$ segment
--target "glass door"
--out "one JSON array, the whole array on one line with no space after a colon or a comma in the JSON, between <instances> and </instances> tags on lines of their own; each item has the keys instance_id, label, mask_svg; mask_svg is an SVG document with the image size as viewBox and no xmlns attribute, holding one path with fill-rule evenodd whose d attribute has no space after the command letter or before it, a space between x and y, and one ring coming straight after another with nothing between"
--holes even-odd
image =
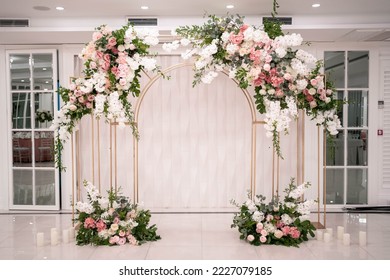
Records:
<instances>
[{"instance_id":1,"label":"glass door","mask_svg":"<svg viewBox=\"0 0 390 280\"><path fill-rule=\"evenodd\" d=\"M368 200L368 128L369 76L369 51L327 51L324 55L326 77L333 81L337 91L337 98L346 100L348 102L337 112L343 127L335 137L330 141L328 141L326 155L326 188L327 204L350 205L355 205L367 204Z\"/></svg>"},{"instance_id":2,"label":"glass door","mask_svg":"<svg viewBox=\"0 0 390 280\"><path fill-rule=\"evenodd\" d=\"M59 195L58 172L55 167L54 158L54 133L50 128L54 115L54 109L57 102L57 59L55 50L35 50L31 51L7 51L8 67L8 77L10 108L10 145L12 152L10 161L11 171L10 209L43 210L59 210Z\"/></svg>"}]
</instances>

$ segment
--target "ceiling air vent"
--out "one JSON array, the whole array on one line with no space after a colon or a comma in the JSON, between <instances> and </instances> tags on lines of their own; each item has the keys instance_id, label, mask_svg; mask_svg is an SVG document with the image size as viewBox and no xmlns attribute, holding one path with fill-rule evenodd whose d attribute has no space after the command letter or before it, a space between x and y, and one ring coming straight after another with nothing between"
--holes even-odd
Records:
<instances>
[{"instance_id":1,"label":"ceiling air vent","mask_svg":"<svg viewBox=\"0 0 390 280\"><path fill-rule=\"evenodd\" d=\"M268 20L269 21L276 21L280 22L284 25L292 25L292 17L263 17L263 23L264 25L264 21Z\"/></svg>"},{"instance_id":2,"label":"ceiling air vent","mask_svg":"<svg viewBox=\"0 0 390 280\"><path fill-rule=\"evenodd\" d=\"M157 18L127 18L128 22L132 24L134 26L157 26L158 24Z\"/></svg>"},{"instance_id":3,"label":"ceiling air vent","mask_svg":"<svg viewBox=\"0 0 390 280\"><path fill-rule=\"evenodd\" d=\"M0 19L0 27L29 27L29 20L27 19Z\"/></svg>"}]
</instances>

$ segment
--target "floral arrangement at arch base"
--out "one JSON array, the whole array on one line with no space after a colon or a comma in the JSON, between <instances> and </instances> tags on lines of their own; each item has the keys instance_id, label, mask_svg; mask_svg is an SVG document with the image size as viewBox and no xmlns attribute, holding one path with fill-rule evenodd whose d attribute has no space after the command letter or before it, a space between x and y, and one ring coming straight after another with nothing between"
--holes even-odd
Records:
<instances>
[{"instance_id":1,"label":"floral arrangement at arch base","mask_svg":"<svg viewBox=\"0 0 390 280\"><path fill-rule=\"evenodd\" d=\"M183 39L163 44L163 49L168 52L177 49L181 46L187 49L181 54L184 59L194 58L194 86L200 82L209 84L217 77L219 72L224 71L229 72L229 77L238 81L240 88L245 89L252 85L255 92L255 103L258 111L264 116L266 135L272 138L275 151L281 158L280 143L280 133L289 133L290 122L298 116L298 109L302 109L317 122L317 125L323 125L329 135L336 135L341 127L336 111L341 101L334 99L334 90L330 82L325 80L324 75L320 74L322 63L309 53L299 48L303 43L303 38L298 33L284 35L279 24L268 22L264 24L264 31L261 27L245 24L242 17L229 15L222 18L211 15L205 24L179 27L173 32ZM277 6L274 0L274 14Z\"/></svg>"},{"instance_id":2,"label":"floral arrangement at arch base","mask_svg":"<svg viewBox=\"0 0 390 280\"><path fill-rule=\"evenodd\" d=\"M285 190L285 196L283 202L279 201L279 197L275 197L270 203L265 203L265 197L261 195L256 196L256 198L252 200L249 193L247 202L240 205L233 201L231 202L241 210L235 214L231 228L238 228L240 235L240 239L245 240L251 244L257 246L271 244L297 247L304 241L308 241L308 235L314 237L315 226L310 221L310 208L315 201L302 201L302 196L305 190L309 186L308 182L298 186L295 186L293 178L289 185Z\"/></svg>"},{"instance_id":3,"label":"floral arrangement at arch base","mask_svg":"<svg viewBox=\"0 0 390 280\"><path fill-rule=\"evenodd\" d=\"M83 73L85 77L72 80L68 88L60 87L59 92L64 103L53 122L52 128L57 132L56 141L56 165L60 170L64 169L61 160L61 154L64 142L69 138L79 120L85 115L93 114L98 119L103 117L108 121L117 121L121 127L128 123L132 128L134 135L138 137L137 129L134 122L132 106L128 98L130 95L137 97L140 92L140 84L139 80L142 71L158 71L155 58L150 57L149 48L158 44L158 30L141 28L137 30L132 26L128 25L113 31L103 24L94 31L92 40L87 44L79 55L84 63L85 69Z\"/></svg>"},{"instance_id":4,"label":"floral arrangement at arch base","mask_svg":"<svg viewBox=\"0 0 390 280\"><path fill-rule=\"evenodd\" d=\"M150 211L144 209L138 204L131 203L129 199L112 190L108 191L108 198L102 197L95 186L91 183L86 181L84 183L87 192L88 202L76 202L77 217L75 219L78 229L76 239L77 245L107 245L111 246L116 245L124 245L128 243L132 245L140 245L148 241L155 241L161 239L157 232L157 228L155 225L149 226L151 216Z\"/></svg>"}]
</instances>

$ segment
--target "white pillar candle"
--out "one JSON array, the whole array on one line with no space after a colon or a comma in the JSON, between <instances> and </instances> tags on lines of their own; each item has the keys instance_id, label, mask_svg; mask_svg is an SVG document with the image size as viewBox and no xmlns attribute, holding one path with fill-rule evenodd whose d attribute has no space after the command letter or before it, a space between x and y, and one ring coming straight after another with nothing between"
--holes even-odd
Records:
<instances>
[{"instance_id":1,"label":"white pillar candle","mask_svg":"<svg viewBox=\"0 0 390 280\"><path fill-rule=\"evenodd\" d=\"M350 244L350 234L346 233L344 233L343 238L343 244L347 246L351 245Z\"/></svg>"},{"instance_id":2,"label":"white pillar candle","mask_svg":"<svg viewBox=\"0 0 390 280\"><path fill-rule=\"evenodd\" d=\"M327 232L326 231L323 235L324 241L325 243L329 243L331 240L331 235Z\"/></svg>"},{"instance_id":3,"label":"white pillar candle","mask_svg":"<svg viewBox=\"0 0 390 280\"><path fill-rule=\"evenodd\" d=\"M322 239L323 241L323 235L324 235L323 231L319 230L317 230L316 233L317 240L321 241Z\"/></svg>"},{"instance_id":4,"label":"white pillar candle","mask_svg":"<svg viewBox=\"0 0 390 280\"><path fill-rule=\"evenodd\" d=\"M343 239L344 231L344 227L340 226L338 226L337 229L337 237L340 241L341 240Z\"/></svg>"},{"instance_id":5,"label":"white pillar candle","mask_svg":"<svg viewBox=\"0 0 390 280\"><path fill-rule=\"evenodd\" d=\"M56 228L52 228L51 231L51 244L52 246L56 246L58 243L58 233Z\"/></svg>"},{"instance_id":6,"label":"white pillar candle","mask_svg":"<svg viewBox=\"0 0 390 280\"><path fill-rule=\"evenodd\" d=\"M42 232L38 232L36 237L37 241L37 246L40 247L44 246L44 233Z\"/></svg>"},{"instance_id":7,"label":"white pillar candle","mask_svg":"<svg viewBox=\"0 0 390 280\"><path fill-rule=\"evenodd\" d=\"M327 227L326 232L329 233L329 234L332 239L333 233L333 229L332 228L328 228Z\"/></svg>"},{"instance_id":8,"label":"white pillar candle","mask_svg":"<svg viewBox=\"0 0 390 280\"><path fill-rule=\"evenodd\" d=\"M362 246L366 246L367 242L367 236L366 232L362 231L360 231L359 234L359 245Z\"/></svg>"},{"instance_id":9,"label":"white pillar candle","mask_svg":"<svg viewBox=\"0 0 390 280\"><path fill-rule=\"evenodd\" d=\"M75 237L75 228L74 227L70 227L69 230L69 235L70 239L74 239Z\"/></svg>"},{"instance_id":10,"label":"white pillar candle","mask_svg":"<svg viewBox=\"0 0 390 280\"><path fill-rule=\"evenodd\" d=\"M62 238L63 243L69 243L69 230L65 229L64 231L63 229Z\"/></svg>"}]
</instances>

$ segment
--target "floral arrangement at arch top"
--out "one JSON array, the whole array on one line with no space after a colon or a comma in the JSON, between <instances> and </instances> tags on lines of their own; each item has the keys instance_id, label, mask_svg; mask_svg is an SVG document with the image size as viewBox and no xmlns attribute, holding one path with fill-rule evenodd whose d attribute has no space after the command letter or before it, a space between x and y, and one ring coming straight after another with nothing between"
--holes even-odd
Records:
<instances>
[{"instance_id":1,"label":"floral arrangement at arch top","mask_svg":"<svg viewBox=\"0 0 390 280\"><path fill-rule=\"evenodd\" d=\"M238 228L240 235L240 239L246 240L251 244L256 246L270 244L298 247L303 241L307 241L309 235L313 237L315 228L310 221L310 209L314 202L310 200L302 201L302 196L305 190L309 186L308 182L298 186L295 186L293 178L289 185L285 190L285 196L283 202L279 201L279 197L275 197L270 203L265 203L265 197L261 195L256 196L256 198L252 200L249 193L247 202L240 205L233 201L231 202L241 210L235 214L231 228Z\"/></svg>"},{"instance_id":2,"label":"floral arrangement at arch top","mask_svg":"<svg viewBox=\"0 0 390 280\"><path fill-rule=\"evenodd\" d=\"M117 30L112 30L104 25L97 28L92 37L92 41L87 44L79 55L85 65L84 78L78 78L71 81L69 88L61 87L59 92L64 102L53 123L52 128L58 131L56 138L56 164L59 169L63 169L60 156L63 149L63 144L69 137L78 121L85 115L93 113L96 118L104 117L108 121L114 120L123 126L126 122L131 125L134 135L138 136L137 129L134 123L132 106L128 98L130 94L135 97L140 94L140 85L139 80L142 71L151 71L158 70L155 59L149 55L149 47L158 44L158 29L136 29L129 24Z\"/></svg>"},{"instance_id":3,"label":"floral arrangement at arch top","mask_svg":"<svg viewBox=\"0 0 390 280\"><path fill-rule=\"evenodd\" d=\"M188 48L181 54L184 59L194 57L194 86L202 82L208 84L216 77L220 71L228 71L230 78L236 79L239 83L240 88L244 89L253 86L255 91L255 102L257 109L261 114L265 114L265 127L268 137L272 137L275 151L281 156L279 141L281 132L288 133L291 120L298 117L298 109L305 109L306 113L316 120L317 124L325 127L328 134L335 135L341 127L336 111L340 101L333 98L333 90L320 73L321 63L312 55L305 51L297 48L304 42L300 34L283 35L279 24L273 25L267 22L266 28L267 32L258 27L245 24L242 17L229 16L222 18L211 16L203 26L187 26L176 28L175 33L183 38L163 45L163 49L169 52L182 46Z\"/></svg>"},{"instance_id":4,"label":"floral arrangement at arch top","mask_svg":"<svg viewBox=\"0 0 390 280\"><path fill-rule=\"evenodd\" d=\"M140 245L148 241L155 241L160 239L160 236L156 234L157 228L155 225L149 226L151 215L149 210L145 210L138 204L131 203L129 199L112 190L108 192L108 198L102 197L95 186L92 183L85 181L84 185L87 192L88 202L77 202L76 206L77 214L76 220L79 227L76 238L77 245L107 245L111 246L116 245L123 245L127 243L134 245Z\"/></svg>"}]
</instances>

